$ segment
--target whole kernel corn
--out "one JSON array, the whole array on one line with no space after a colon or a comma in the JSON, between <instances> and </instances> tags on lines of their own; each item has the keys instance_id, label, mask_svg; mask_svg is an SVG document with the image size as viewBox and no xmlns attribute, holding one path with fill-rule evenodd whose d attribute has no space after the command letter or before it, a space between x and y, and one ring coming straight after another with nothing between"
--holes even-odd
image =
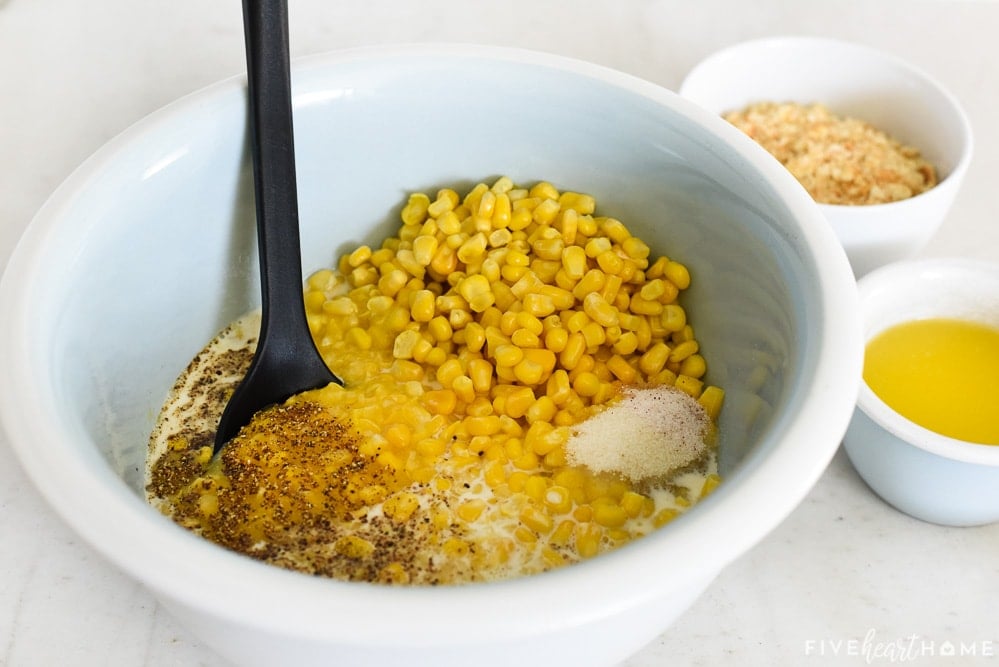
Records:
<instances>
[{"instance_id":1,"label":"whole kernel corn","mask_svg":"<svg viewBox=\"0 0 999 667\"><path fill-rule=\"evenodd\" d=\"M336 268L309 277L306 309L325 356L348 362L346 397L353 382L366 392L356 425L369 437L362 450L401 477L384 483L359 483L351 493L364 504L381 503L386 517L400 524L426 515L444 550L455 557L508 562L511 548L535 549L544 568L592 556L640 534L628 522L645 518L649 526L660 526L678 514L676 507L662 507L627 482L604 479L566 462L566 444L572 427L619 393L621 386L671 384L695 397L712 419L717 419L725 393L703 381L708 367L676 296L690 285L690 273L678 261L655 255L616 218L594 217L595 201L587 194L559 191L550 182L519 189L506 177L489 186L480 183L462 199L455 190L441 189L434 198L413 194L401 211L402 228L376 250L364 245L340 258ZM501 516L516 524L495 549L479 549L473 538L446 533L456 520L475 526ZM409 482L443 493L470 492L449 507L424 508ZM387 581L413 581L413 573L395 561L378 569ZM711 476L688 496L692 500L710 493L719 478ZM362 543L343 542L344 555L371 556ZM347 398L332 398L333 405L347 406ZM305 496L323 502L321 493Z\"/></svg>"}]
</instances>

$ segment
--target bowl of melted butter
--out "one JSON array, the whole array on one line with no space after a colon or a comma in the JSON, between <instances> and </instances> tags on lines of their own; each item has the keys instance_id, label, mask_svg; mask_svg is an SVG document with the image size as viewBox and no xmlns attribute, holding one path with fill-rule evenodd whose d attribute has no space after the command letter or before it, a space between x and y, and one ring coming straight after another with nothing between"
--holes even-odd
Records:
<instances>
[{"instance_id":1,"label":"bowl of melted butter","mask_svg":"<svg viewBox=\"0 0 999 667\"><path fill-rule=\"evenodd\" d=\"M999 267L990 262L947 258L903 261L884 266L859 281L867 344L862 386L855 414L844 440L845 451L866 483L890 505L916 518L943 525L970 526L999 521L999 425L995 411L999 394Z\"/></svg>"},{"instance_id":2,"label":"bowl of melted butter","mask_svg":"<svg viewBox=\"0 0 999 667\"><path fill-rule=\"evenodd\" d=\"M724 567L765 536L802 500L834 454L855 404L863 352L855 290L848 259L813 203L782 168L720 118L651 83L590 64L544 54L482 47L426 45L338 52L295 61L293 83L305 302L315 344L346 386L322 388L262 412L218 456L212 457L213 423L253 353L259 306L252 181L246 143L244 79L228 80L174 103L115 138L54 193L21 240L0 284L0 367L16 391L3 395L0 412L14 449L37 486L68 524L108 559L145 586L200 639L236 664L616 664L656 638L696 599Z\"/></svg>"}]
</instances>

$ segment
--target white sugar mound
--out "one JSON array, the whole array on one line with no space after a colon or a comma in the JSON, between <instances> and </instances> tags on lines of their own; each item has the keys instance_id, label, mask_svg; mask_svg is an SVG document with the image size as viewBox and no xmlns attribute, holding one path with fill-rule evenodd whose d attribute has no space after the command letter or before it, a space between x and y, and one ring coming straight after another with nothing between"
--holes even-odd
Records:
<instances>
[{"instance_id":1,"label":"white sugar mound","mask_svg":"<svg viewBox=\"0 0 999 667\"><path fill-rule=\"evenodd\" d=\"M633 481L664 477L701 459L706 452L710 421L705 409L691 396L671 386L662 386L646 389L627 389L620 400L577 426L566 446L567 460L574 465L583 465L595 472L617 473Z\"/></svg>"}]
</instances>

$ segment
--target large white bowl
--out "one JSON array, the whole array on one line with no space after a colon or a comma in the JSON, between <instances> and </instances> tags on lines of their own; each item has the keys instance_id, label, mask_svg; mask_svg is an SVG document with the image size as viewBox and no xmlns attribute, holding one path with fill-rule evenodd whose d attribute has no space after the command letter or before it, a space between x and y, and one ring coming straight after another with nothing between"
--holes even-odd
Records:
<instances>
[{"instance_id":1,"label":"large white bowl","mask_svg":"<svg viewBox=\"0 0 999 667\"><path fill-rule=\"evenodd\" d=\"M964 526L979 525L999 521L999 446L972 443L941 435L917 424L897 413L863 382L854 414L844 440L844 448L858 473L876 493L895 508L921 520L943 525ZM911 320L940 317L961 319L999 328L999 264L958 258L898 261L865 275L858 283L865 337L868 341L889 327Z\"/></svg>"},{"instance_id":2,"label":"large white bowl","mask_svg":"<svg viewBox=\"0 0 999 667\"><path fill-rule=\"evenodd\" d=\"M820 204L819 208L833 227L858 277L881 265L909 257L925 246L942 224L962 184L973 153L972 129L961 104L948 90L926 72L893 55L867 46L828 38L791 36L766 38L735 44L707 57L687 74L678 92L718 115L758 102L824 103L832 112L864 120L902 142L917 148L938 171L939 185L910 199L885 204L854 206Z\"/></svg>"},{"instance_id":3,"label":"large white bowl","mask_svg":"<svg viewBox=\"0 0 999 667\"><path fill-rule=\"evenodd\" d=\"M620 660L653 639L693 602L720 570L768 533L799 503L826 466L847 426L858 388L862 350L854 284L845 255L812 202L781 168L724 122L661 87L592 65L536 53L456 46L423 46L335 53L296 62L294 80L304 266L307 272L326 265L347 245L375 241L393 227L406 193L509 175L522 184L542 179L596 195L603 211L623 219L661 253L684 259L695 278L686 304L710 364L710 380L728 390L720 426L722 486L686 516L647 538L580 565L521 580L459 587L389 587L318 579L264 565L207 543L156 513L143 501L142 474L147 438L159 407L178 372L219 328L257 303L255 232L245 133L245 81L232 79L170 105L113 140L69 178L32 221L0 284L0 372L9 388L0 405L11 443L39 489L68 523L93 546L146 586L203 641L239 664L441 665L536 664L601 665Z\"/></svg>"}]
</instances>

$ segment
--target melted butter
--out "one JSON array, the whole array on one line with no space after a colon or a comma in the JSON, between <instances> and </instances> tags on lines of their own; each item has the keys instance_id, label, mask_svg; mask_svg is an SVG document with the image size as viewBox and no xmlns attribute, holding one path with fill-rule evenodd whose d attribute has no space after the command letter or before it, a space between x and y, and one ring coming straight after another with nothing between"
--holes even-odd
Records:
<instances>
[{"instance_id":1,"label":"melted butter","mask_svg":"<svg viewBox=\"0 0 999 667\"><path fill-rule=\"evenodd\" d=\"M889 328L872 339L867 346L864 368L864 380L883 401L906 418L937 433L974 443L999 445L999 420L996 416L996 408L999 404L999 329L973 322L946 318L936 318L906 322Z\"/></svg>"}]
</instances>

